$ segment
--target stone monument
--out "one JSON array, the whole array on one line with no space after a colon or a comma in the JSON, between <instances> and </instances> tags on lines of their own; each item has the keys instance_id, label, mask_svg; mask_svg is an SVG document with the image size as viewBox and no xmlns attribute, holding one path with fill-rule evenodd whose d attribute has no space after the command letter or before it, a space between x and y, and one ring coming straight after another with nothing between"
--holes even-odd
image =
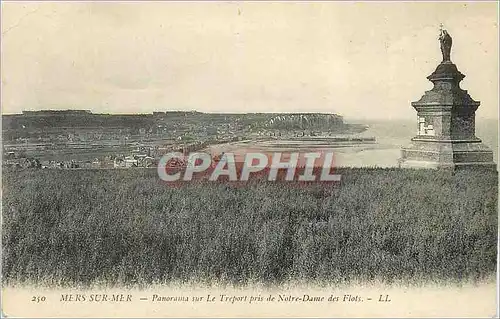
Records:
<instances>
[{"instance_id":1,"label":"stone monument","mask_svg":"<svg viewBox=\"0 0 500 319\"><path fill-rule=\"evenodd\" d=\"M459 83L465 77L451 61L451 56L452 39L446 30L441 30L440 41L443 60L432 74L426 78L433 83L434 87L425 93L420 100L411 103L417 112L417 134L412 140L411 146L401 149L400 167L407 168L453 168L476 166L496 168L492 151L475 136L475 113L481 103L472 99L466 91L460 88Z\"/></svg>"}]
</instances>

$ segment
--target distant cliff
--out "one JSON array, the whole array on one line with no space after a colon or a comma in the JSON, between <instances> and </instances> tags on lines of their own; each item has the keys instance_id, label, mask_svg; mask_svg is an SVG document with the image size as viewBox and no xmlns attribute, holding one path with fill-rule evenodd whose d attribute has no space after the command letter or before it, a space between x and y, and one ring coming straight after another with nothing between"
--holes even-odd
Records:
<instances>
[{"instance_id":1,"label":"distant cliff","mask_svg":"<svg viewBox=\"0 0 500 319\"><path fill-rule=\"evenodd\" d=\"M306 130L332 132L345 133L355 133L364 131L367 127L365 125L349 124L344 123L342 116L336 114L320 113L292 113L288 114L275 114L261 121L255 123L253 127L268 130L280 130L287 131Z\"/></svg>"},{"instance_id":2,"label":"distant cliff","mask_svg":"<svg viewBox=\"0 0 500 319\"><path fill-rule=\"evenodd\" d=\"M318 129L318 130L330 128L334 126L343 126L343 117L336 114L303 113L296 113L294 114L281 114L274 116L267 120L262 123L257 123L266 128L285 129Z\"/></svg>"}]
</instances>

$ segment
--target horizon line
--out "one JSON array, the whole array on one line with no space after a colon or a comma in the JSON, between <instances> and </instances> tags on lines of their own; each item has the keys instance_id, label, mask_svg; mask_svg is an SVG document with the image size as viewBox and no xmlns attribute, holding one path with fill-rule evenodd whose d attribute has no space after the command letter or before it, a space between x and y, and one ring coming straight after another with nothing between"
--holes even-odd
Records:
<instances>
[{"instance_id":1,"label":"horizon line","mask_svg":"<svg viewBox=\"0 0 500 319\"><path fill-rule=\"evenodd\" d=\"M184 110L173 110L161 111L155 110L147 113L145 112L130 113L126 112L122 113L117 112L97 113L89 109L38 109L36 110L22 110L21 113L7 113L1 112L0 116L24 115L23 112L42 112L46 111L48 112L53 111L57 112L72 111L81 111L88 112L93 115L152 115L155 113L167 113L171 112L188 113L215 114L228 114L235 115L242 114L240 115L249 114L314 114L335 115L343 117L344 119L355 120L409 120L413 117L391 117L387 118L381 117L362 117L348 116L333 112L317 111L319 112L309 111L300 112L295 111L265 112L237 112L215 111ZM476 116L476 119L495 120L499 121L499 118L495 117L486 117Z\"/></svg>"}]
</instances>

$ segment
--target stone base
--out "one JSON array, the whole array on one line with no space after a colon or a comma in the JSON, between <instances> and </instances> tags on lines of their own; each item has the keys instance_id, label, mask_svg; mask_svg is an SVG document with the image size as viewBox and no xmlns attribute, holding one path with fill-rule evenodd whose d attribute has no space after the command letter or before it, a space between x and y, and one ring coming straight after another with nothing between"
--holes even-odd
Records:
<instances>
[{"instance_id":1,"label":"stone base","mask_svg":"<svg viewBox=\"0 0 500 319\"><path fill-rule=\"evenodd\" d=\"M486 145L482 144L480 140L464 141L455 141L451 140L445 141L438 141L432 140L426 141L415 139L411 145L402 149L399 164L400 168L420 168L437 169L442 168L455 169L472 167L479 168L497 169L497 165L493 160L493 152Z\"/></svg>"}]
</instances>

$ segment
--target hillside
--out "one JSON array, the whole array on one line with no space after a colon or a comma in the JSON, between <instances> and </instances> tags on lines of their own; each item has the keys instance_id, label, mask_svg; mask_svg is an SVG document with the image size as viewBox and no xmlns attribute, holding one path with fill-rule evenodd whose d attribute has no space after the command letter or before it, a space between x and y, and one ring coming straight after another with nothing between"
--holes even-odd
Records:
<instances>
[{"instance_id":1,"label":"hillside","mask_svg":"<svg viewBox=\"0 0 500 319\"><path fill-rule=\"evenodd\" d=\"M2 120L3 135L4 141L15 141L19 139L56 138L60 135L75 134L89 132L108 135L117 134L143 135L154 134L170 138L171 132L198 131L208 132L208 135L216 134L219 128L234 134L243 134L262 129L274 129L291 130L302 129L341 132L349 133L353 130L365 130L365 125L345 124L341 116L334 114L283 114L269 113L225 114L175 111L171 112L155 112L151 114L94 114L89 111L78 110L54 111L48 111L26 111L22 114L8 115L3 115Z\"/></svg>"}]
</instances>

